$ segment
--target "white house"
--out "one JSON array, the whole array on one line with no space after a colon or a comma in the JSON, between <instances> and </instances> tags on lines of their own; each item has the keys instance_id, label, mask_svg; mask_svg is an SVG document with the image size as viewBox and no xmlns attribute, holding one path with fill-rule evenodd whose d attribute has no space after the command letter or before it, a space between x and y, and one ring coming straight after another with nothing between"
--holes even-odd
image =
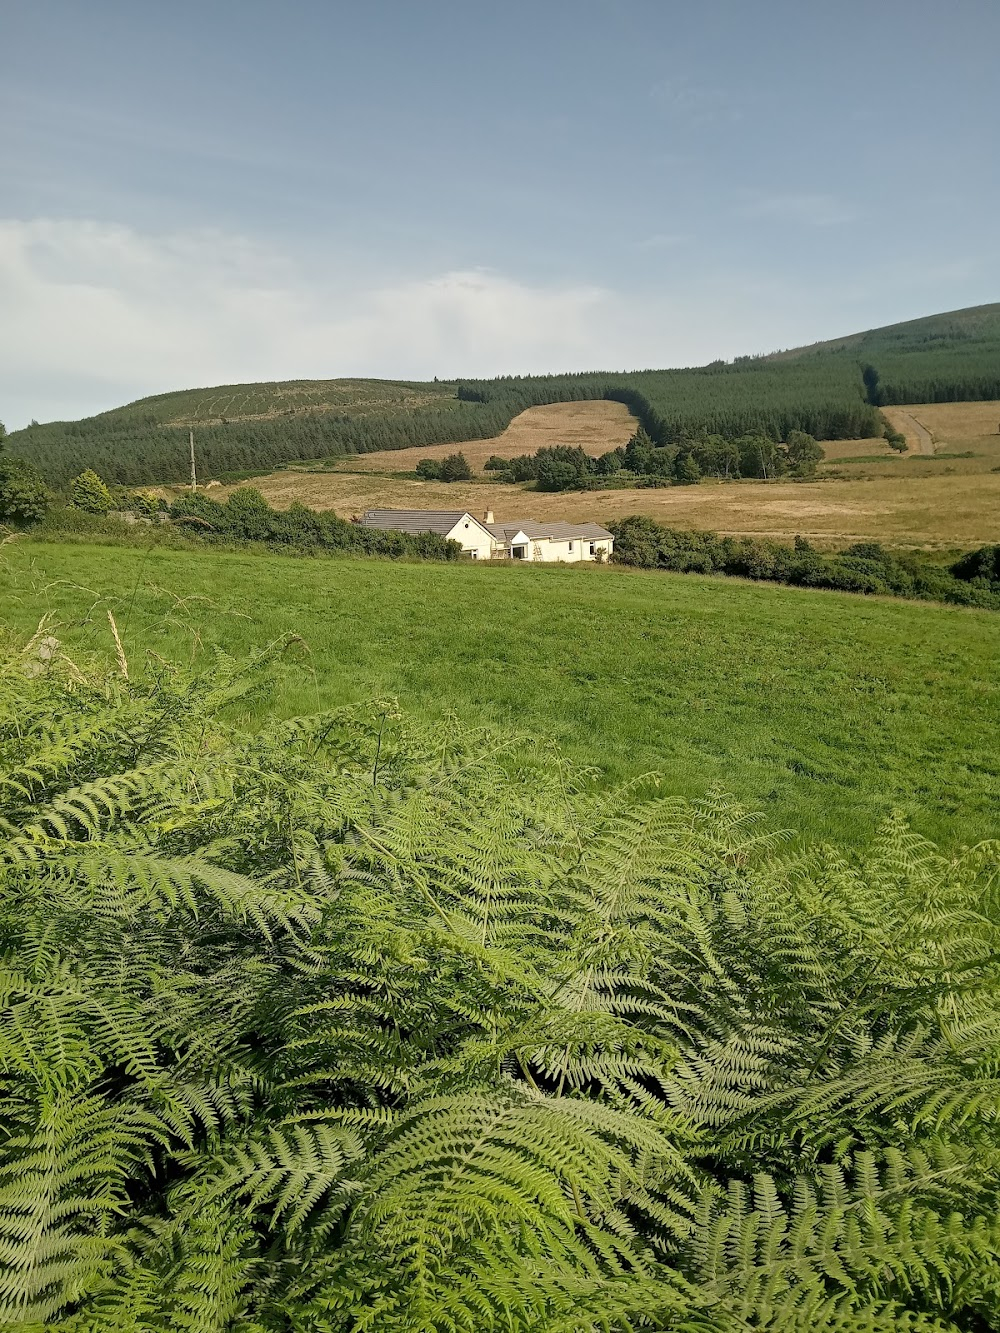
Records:
<instances>
[{"instance_id":1,"label":"white house","mask_svg":"<svg viewBox=\"0 0 1000 1333\"><path fill-rule=\"evenodd\" d=\"M493 513L488 511L481 522L465 511L397 510L368 510L360 521L365 526L411 533L433 532L459 542L466 554L475 559L505 558L546 562L570 562L608 560L615 544L612 534L598 524L526 520L495 524Z\"/></svg>"},{"instance_id":2,"label":"white house","mask_svg":"<svg viewBox=\"0 0 1000 1333\"><path fill-rule=\"evenodd\" d=\"M487 522L487 526L503 549L503 554L513 559L553 562L568 562L608 560L613 550L614 540L612 534L598 524L525 520L500 524Z\"/></svg>"},{"instance_id":3,"label":"white house","mask_svg":"<svg viewBox=\"0 0 1000 1333\"><path fill-rule=\"evenodd\" d=\"M412 534L435 533L460 543L464 552L474 559L490 559L494 554L496 539L487 526L465 511L399 510L377 509L366 511L361 521L363 526Z\"/></svg>"}]
</instances>

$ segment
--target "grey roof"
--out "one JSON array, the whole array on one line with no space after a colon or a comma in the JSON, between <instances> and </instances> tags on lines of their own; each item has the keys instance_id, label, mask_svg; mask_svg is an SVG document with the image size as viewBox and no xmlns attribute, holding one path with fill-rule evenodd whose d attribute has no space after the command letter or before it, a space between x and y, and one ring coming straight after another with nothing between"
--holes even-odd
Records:
<instances>
[{"instance_id":1,"label":"grey roof","mask_svg":"<svg viewBox=\"0 0 1000 1333\"><path fill-rule=\"evenodd\" d=\"M507 543L520 531L530 540L538 540L547 538L558 541L563 540L612 540L612 534L601 526L593 523L572 523L556 521L541 521L526 520L521 522L509 522L486 525L491 533L499 540Z\"/></svg>"},{"instance_id":2,"label":"grey roof","mask_svg":"<svg viewBox=\"0 0 1000 1333\"><path fill-rule=\"evenodd\" d=\"M402 510L377 509L366 511L361 521L363 526L388 530L393 530L414 534L431 532L446 536L463 518L472 517L465 511Z\"/></svg>"}]
</instances>

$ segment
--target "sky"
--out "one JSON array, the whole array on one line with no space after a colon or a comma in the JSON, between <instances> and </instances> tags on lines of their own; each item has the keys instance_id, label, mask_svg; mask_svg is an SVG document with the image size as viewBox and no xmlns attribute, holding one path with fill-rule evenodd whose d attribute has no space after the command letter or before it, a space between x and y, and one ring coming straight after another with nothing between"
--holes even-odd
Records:
<instances>
[{"instance_id":1,"label":"sky","mask_svg":"<svg viewBox=\"0 0 1000 1333\"><path fill-rule=\"evenodd\" d=\"M786 347L1000 298L999 0L992 0L572 0L169 0L0 0L0 417L11 430L35 420L74 419L153 393L221 383L360 375L403 379L690 365Z\"/></svg>"}]
</instances>

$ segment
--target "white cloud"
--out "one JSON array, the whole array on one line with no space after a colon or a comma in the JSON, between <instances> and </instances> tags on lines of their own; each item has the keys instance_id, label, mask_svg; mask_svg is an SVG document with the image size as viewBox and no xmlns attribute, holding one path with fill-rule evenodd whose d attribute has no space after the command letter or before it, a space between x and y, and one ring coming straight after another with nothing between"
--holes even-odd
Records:
<instances>
[{"instance_id":1,"label":"white cloud","mask_svg":"<svg viewBox=\"0 0 1000 1333\"><path fill-rule=\"evenodd\" d=\"M579 368L607 361L608 354L620 351L613 329L627 324L614 296L597 286L530 285L487 270L455 272L386 284L359 281L335 261L301 266L248 238L207 230L151 236L124 227L86 221L0 221L0 415L11 429L35 418L74 417L150 393L188 386L278 378L364 375L406 378Z\"/></svg>"}]
</instances>

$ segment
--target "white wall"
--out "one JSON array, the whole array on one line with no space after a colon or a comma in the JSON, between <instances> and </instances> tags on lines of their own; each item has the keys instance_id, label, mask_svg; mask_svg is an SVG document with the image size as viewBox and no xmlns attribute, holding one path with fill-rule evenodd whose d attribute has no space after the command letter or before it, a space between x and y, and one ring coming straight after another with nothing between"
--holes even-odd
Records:
<instances>
[{"instance_id":1,"label":"white wall","mask_svg":"<svg viewBox=\"0 0 1000 1333\"><path fill-rule=\"evenodd\" d=\"M475 521L467 517L462 520L447 534L448 538L460 542L465 552L474 558L482 560L490 559L497 544L491 534Z\"/></svg>"},{"instance_id":2,"label":"white wall","mask_svg":"<svg viewBox=\"0 0 1000 1333\"><path fill-rule=\"evenodd\" d=\"M519 534L511 538L507 548L507 555L513 545L524 545L527 549L525 559L549 563L559 562L570 563L597 560L597 551L603 551L605 560L609 560L613 547L613 538L594 539L595 554L590 554L591 538L579 538L554 540L549 538L528 539Z\"/></svg>"},{"instance_id":3,"label":"white wall","mask_svg":"<svg viewBox=\"0 0 1000 1333\"><path fill-rule=\"evenodd\" d=\"M569 540L540 539L529 543L529 558L545 562L557 562L572 563L595 560L597 556L590 553L591 538L576 538ZM609 559L613 543L610 539L594 539L595 550L604 550L604 559Z\"/></svg>"}]
</instances>

